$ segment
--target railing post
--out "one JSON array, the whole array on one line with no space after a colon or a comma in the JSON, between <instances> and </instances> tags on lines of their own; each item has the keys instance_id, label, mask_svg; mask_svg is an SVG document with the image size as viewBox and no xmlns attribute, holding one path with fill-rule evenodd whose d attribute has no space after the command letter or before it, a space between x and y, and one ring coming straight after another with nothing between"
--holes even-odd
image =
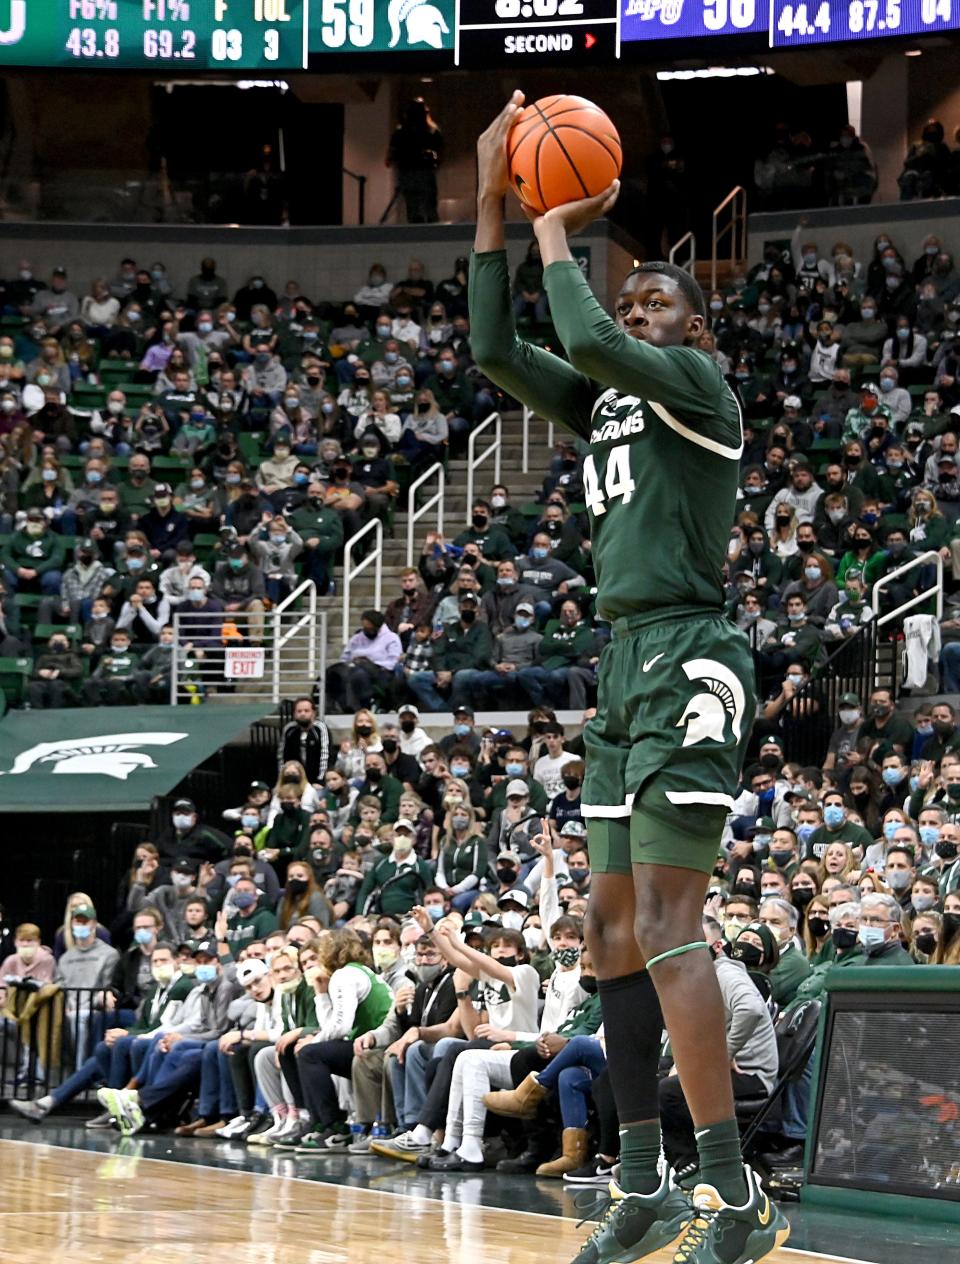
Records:
<instances>
[{"instance_id":1,"label":"railing post","mask_svg":"<svg viewBox=\"0 0 960 1264\"><path fill-rule=\"evenodd\" d=\"M501 444L502 420L498 412L493 412L469 435L467 463L467 500L465 521L469 525L471 518L471 507L474 497L474 472L492 453L494 456L494 481L498 483L501 477ZM490 424L494 424L495 437L490 444L479 456L475 456L476 440Z\"/></svg>"},{"instance_id":2,"label":"railing post","mask_svg":"<svg viewBox=\"0 0 960 1264\"><path fill-rule=\"evenodd\" d=\"M527 475L529 463L528 457L529 443L529 429L533 414L532 410L524 403L522 414L522 473Z\"/></svg>"},{"instance_id":3,"label":"railing post","mask_svg":"<svg viewBox=\"0 0 960 1264\"><path fill-rule=\"evenodd\" d=\"M273 628L273 637L271 675L272 679L271 690L271 699L274 704L279 703L281 691L281 673L280 669L282 614L279 605L272 610Z\"/></svg>"},{"instance_id":4,"label":"railing post","mask_svg":"<svg viewBox=\"0 0 960 1264\"><path fill-rule=\"evenodd\" d=\"M731 236L731 263L746 256L746 192L742 186L735 186L731 191L713 211L711 241L712 250L711 265L711 289L717 289L717 278L719 247L720 240L729 232ZM732 203L731 219L722 229L718 227L720 213Z\"/></svg>"},{"instance_id":5,"label":"railing post","mask_svg":"<svg viewBox=\"0 0 960 1264\"><path fill-rule=\"evenodd\" d=\"M408 491L408 509L406 566L412 566L415 541L414 525L436 505L437 509L437 531L442 534L444 517L445 473L442 463L436 462L413 482ZM415 504L416 493L422 484L432 477L435 471L438 479L438 491L418 509Z\"/></svg>"},{"instance_id":6,"label":"railing post","mask_svg":"<svg viewBox=\"0 0 960 1264\"><path fill-rule=\"evenodd\" d=\"M351 593L352 582L373 560L375 563L375 586L374 605L379 608L381 596L382 568L382 542L383 524L379 518L372 518L348 540L344 548L343 582L342 637L344 645L349 640ZM351 566L353 546L371 530L375 531L376 539L374 553L368 555L360 561L356 567Z\"/></svg>"},{"instance_id":7,"label":"railing post","mask_svg":"<svg viewBox=\"0 0 960 1264\"><path fill-rule=\"evenodd\" d=\"M171 664L171 689L170 704L174 706L178 705L179 677L180 637L180 612L175 609L173 622L174 636L174 646Z\"/></svg>"},{"instance_id":8,"label":"railing post","mask_svg":"<svg viewBox=\"0 0 960 1264\"><path fill-rule=\"evenodd\" d=\"M689 258L679 266L695 276L696 252L696 237L692 231L688 231L671 247L668 256L668 261L672 264L676 264L676 258L682 246L689 241Z\"/></svg>"}]
</instances>

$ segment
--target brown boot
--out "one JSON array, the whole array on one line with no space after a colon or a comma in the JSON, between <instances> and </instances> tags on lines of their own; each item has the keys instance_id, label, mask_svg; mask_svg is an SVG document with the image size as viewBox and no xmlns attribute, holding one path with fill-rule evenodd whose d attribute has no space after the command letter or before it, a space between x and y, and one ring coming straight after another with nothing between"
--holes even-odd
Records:
<instances>
[{"instance_id":1,"label":"brown boot","mask_svg":"<svg viewBox=\"0 0 960 1264\"><path fill-rule=\"evenodd\" d=\"M192 1136L205 1126L206 1122L202 1117L189 1123L179 1126L174 1129L174 1134L178 1136Z\"/></svg>"},{"instance_id":2,"label":"brown boot","mask_svg":"<svg viewBox=\"0 0 960 1264\"><path fill-rule=\"evenodd\" d=\"M543 1177L560 1178L566 1173L574 1171L585 1163L587 1157L588 1134L586 1129L574 1128L564 1128L562 1136L562 1154L559 1158L544 1164L536 1169L536 1175Z\"/></svg>"},{"instance_id":3,"label":"brown boot","mask_svg":"<svg viewBox=\"0 0 960 1264\"><path fill-rule=\"evenodd\" d=\"M535 1073L531 1072L516 1089L493 1091L484 1095L483 1104L492 1112L501 1116L523 1118L532 1118L536 1113L538 1105L547 1095L547 1090L537 1081Z\"/></svg>"},{"instance_id":4,"label":"brown boot","mask_svg":"<svg viewBox=\"0 0 960 1264\"><path fill-rule=\"evenodd\" d=\"M203 1137L211 1137L216 1135L218 1131L226 1127L228 1121L222 1120L215 1120L217 1121L202 1126L195 1131L192 1135Z\"/></svg>"}]
</instances>

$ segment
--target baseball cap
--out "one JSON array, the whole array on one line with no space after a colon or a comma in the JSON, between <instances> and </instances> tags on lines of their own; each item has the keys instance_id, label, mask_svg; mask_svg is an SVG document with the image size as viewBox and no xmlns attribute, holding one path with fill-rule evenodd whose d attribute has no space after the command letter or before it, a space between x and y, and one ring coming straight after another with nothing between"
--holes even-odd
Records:
<instances>
[{"instance_id":1,"label":"baseball cap","mask_svg":"<svg viewBox=\"0 0 960 1264\"><path fill-rule=\"evenodd\" d=\"M394 824L394 831L401 829L405 830L411 834L415 832L415 828L412 822L407 818L399 818Z\"/></svg>"},{"instance_id":2,"label":"baseball cap","mask_svg":"<svg viewBox=\"0 0 960 1264\"><path fill-rule=\"evenodd\" d=\"M176 552L178 556L195 556L195 550L193 544L188 540L182 540L176 547Z\"/></svg>"},{"instance_id":3,"label":"baseball cap","mask_svg":"<svg viewBox=\"0 0 960 1264\"><path fill-rule=\"evenodd\" d=\"M507 798L515 796L529 797L530 793L529 788L524 781L517 778L510 781L507 786L506 795Z\"/></svg>"},{"instance_id":4,"label":"baseball cap","mask_svg":"<svg viewBox=\"0 0 960 1264\"><path fill-rule=\"evenodd\" d=\"M471 603L475 605L479 604L479 599L475 593L468 591L459 595L459 604Z\"/></svg>"},{"instance_id":5,"label":"baseball cap","mask_svg":"<svg viewBox=\"0 0 960 1264\"><path fill-rule=\"evenodd\" d=\"M171 867L172 871L188 873L195 875L198 871L198 863L185 855L176 859Z\"/></svg>"},{"instance_id":6,"label":"baseball cap","mask_svg":"<svg viewBox=\"0 0 960 1264\"><path fill-rule=\"evenodd\" d=\"M762 738L760 742L760 750L765 746L773 745L782 751L784 748L784 741L779 735L771 734Z\"/></svg>"},{"instance_id":7,"label":"baseball cap","mask_svg":"<svg viewBox=\"0 0 960 1264\"><path fill-rule=\"evenodd\" d=\"M196 812L196 807L193 801L187 798L179 798L173 804L173 811L182 808L192 812Z\"/></svg>"},{"instance_id":8,"label":"baseball cap","mask_svg":"<svg viewBox=\"0 0 960 1264\"><path fill-rule=\"evenodd\" d=\"M768 816L757 818L754 824L748 827L745 832L746 837L751 838L757 833L771 833L777 828L774 819Z\"/></svg>"},{"instance_id":9,"label":"baseball cap","mask_svg":"<svg viewBox=\"0 0 960 1264\"><path fill-rule=\"evenodd\" d=\"M216 942L211 939L204 939L195 943L193 950L195 956L204 955L214 957L218 957Z\"/></svg>"},{"instance_id":10,"label":"baseball cap","mask_svg":"<svg viewBox=\"0 0 960 1264\"><path fill-rule=\"evenodd\" d=\"M75 548L77 550L86 550L97 551L97 546L96 541L89 537L87 537L77 541Z\"/></svg>"},{"instance_id":11,"label":"baseball cap","mask_svg":"<svg viewBox=\"0 0 960 1264\"><path fill-rule=\"evenodd\" d=\"M797 787L787 791L785 797L788 799L798 799L809 804L816 804L817 800L814 794L805 788Z\"/></svg>"},{"instance_id":12,"label":"baseball cap","mask_svg":"<svg viewBox=\"0 0 960 1264\"><path fill-rule=\"evenodd\" d=\"M938 464L944 464L956 466L957 464L956 458L952 454L946 453L942 453L938 458Z\"/></svg>"},{"instance_id":13,"label":"baseball cap","mask_svg":"<svg viewBox=\"0 0 960 1264\"><path fill-rule=\"evenodd\" d=\"M462 714L465 715L474 716L474 712L473 708L465 704L457 705L453 710L453 714L458 715Z\"/></svg>"},{"instance_id":14,"label":"baseball cap","mask_svg":"<svg viewBox=\"0 0 960 1264\"><path fill-rule=\"evenodd\" d=\"M784 398L783 402L783 406L798 409L802 408L802 401L800 397L796 395L789 395Z\"/></svg>"},{"instance_id":15,"label":"baseball cap","mask_svg":"<svg viewBox=\"0 0 960 1264\"><path fill-rule=\"evenodd\" d=\"M271 787L265 782L261 780L256 780L251 782L248 791L256 790L261 791L265 790L270 791Z\"/></svg>"},{"instance_id":16,"label":"baseball cap","mask_svg":"<svg viewBox=\"0 0 960 1264\"><path fill-rule=\"evenodd\" d=\"M269 968L264 960L252 958L238 964L236 971L237 980L243 987L263 977L269 973Z\"/></svg>"},{"instance_id":17,"label":"baseball cap","mask_svg":"<svg viewBox=\"0 0 960 1264\"><path fill-rule=\"evenodd\" d=\"M65 267L61 266L56 266L52 271L52 275L56 276L67 277L67 271Z\"/></svg>"},{"instance_id":18,"label":"baseball cap","mask_svg":"<svg viewBox=\"0 0 960 1264\"><path fill-rule=\"evenodd\" d=\"M515 887L500 896L497 902L499 907L511 902L519 904L523 909L529 909L530 905L530 894L522 887Z\"/></svg>"},{"instance_id":19,"label":"baseball cap","mask_svg":"<svg viewBox=\"0 0 960 1264\"><path fill-rule=\"evenodd\" d=\"M519 853L509 848L505 848L498 853L496 859L499 860L508 860L519 868L522 862Z\"/></svg>"},{"instance_id":20,"label":"baseball cap","mask_svg":"<svg viewBox=\"0 0 960 1264\"><path fill-rule=\"evenodd\" d=\"M560 836L565 836L586 837L586 828L582 821L576 820L568 820L562 827L560 831Z\"/></svg>"},{"instance_id":21,"label":"baseball cap","mask_svg":"<svg viewBox=\"0 0 960 1264\"><path fill-rule=\"evenodd\" d=\"M26 518L29 521L46 521L42 509L34 507L27 511Z\"/></svg>"},{"instance_id":22,"label":"baseball cap","mask_svg":"<svg viewBox=\"0 0 960 1264\"><path fill-rule=\"evenodd\" d=\"M463 929L464 933L472 932L482 932L483 928L487 925L487 920L479 910L471 910L465 917L463 923Z\"/></svg>"},{"instance_id":23,"label":"baseball cap","mask_svg":"<svg viewBox=\"0 0 960 1264\"><path fill-rule=\"evenodd\" d=\"M96 919L96 912L94 907L89 904L83 904L75 907L71 910L71 917L79 916L91 919Z\"/></svg>"},{"instance_id":24,"label":"baseball cap","mask_svg":"<svg viewBox=\"0 0 960 1264\"><path fill-rule=\"evenodd\" d=\"M515 613L525 612L532 615L534 612L534 608L532 604L524 601L517 604L515 608Z\"/></svg>"},{"instance_id":25,"label":"baseball cap","mask_svg":"<svg viewBox=\"0 0 960 1264\"><path fill-rule=\"evenodd\" d=\"M417 706L411 703L407 703L400 706L397 712L398 716L406 713L411 714L417 718L421 717Z\"/></svg>"},{"instance_id":26,"label":"baseball cap","mask_svg":"<svg viewBox=\"0 0 960 1264\"><path fill-rule=\"evenodd\" d=\"M153 494L154 498L161 496L169 496L173 494L171 486L166 483L157 483L154 488Z\"/></svg>"},{"instance_id":27,"label":"baseball cap","mask_svg":"<svg viewBox=\"0 0 960 1264\"><path fill-rule=\"evenodd\" d=\"M840 699L840 703L845 706L854 707L861 707L861 701L857 694L850 692L843 694Z\"/></svg>"},{"instance_id":28,"label":"baseball cap","mask_svg":"<svg viewBox=\"0 0 960 1264\"><path fill-rule=\"evenodd\" d=\"M225 551L228 557L244 557L246 554L246 550L243 544L237 541L228 545ZM190 552L193 553L191 548Z\"/></svg>"},{"instance_id":29,"label":"baseball cap","mask_svg":"<svg viewBox=\"0 0 960 1264\"><path fill-rule=\"evenodd\" d=\"M511 729L505 728L494 730L492 736L496 739L512 739L514 735Z\"/></svg>"}]
</instances>

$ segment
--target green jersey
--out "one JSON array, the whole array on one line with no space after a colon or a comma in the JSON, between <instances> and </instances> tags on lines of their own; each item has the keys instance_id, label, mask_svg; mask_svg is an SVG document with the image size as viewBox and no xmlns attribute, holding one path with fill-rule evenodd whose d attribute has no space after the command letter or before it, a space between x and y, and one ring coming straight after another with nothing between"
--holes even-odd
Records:
<instances>
[{"instance_id":1,"label":"green jersey","mask_svg":"<svg viewBox=\"0 0 960 1264\"><path fill-rule=\"evenodd\" d=\"M590 445L583 470L586 505L589 511L599 614L609 620L655 610L671 613L722 610L722 572L734 513L743 440L739 405L716 364L703 352L688 346L653 347L623 332L599 305L575 262L551 263L543 273L553 320L570 362L519 339L515 332L505 251L474 254L470 270L471 343L477 363L492 380L540 414L580 436Z\"/></svg>"}]
</instances>

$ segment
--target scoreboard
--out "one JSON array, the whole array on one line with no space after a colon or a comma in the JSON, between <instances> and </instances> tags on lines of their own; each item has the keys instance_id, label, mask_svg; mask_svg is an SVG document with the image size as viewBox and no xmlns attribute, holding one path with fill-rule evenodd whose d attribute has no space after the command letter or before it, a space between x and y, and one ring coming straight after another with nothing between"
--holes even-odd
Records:
<instances>
[{"instance_id":1,"label":"scoreboard","mask_svg":"<svg viewBox=\"0 0 960 1264\"><path fill-rule=\"evenodd\" d=\"M723 37L725 51L740 46L745 51L938 34L960 30L960 0L676 0L0 0L0 67L29 67L146 70L155 72L345 70L345 56L356 65L374 60L379 69L404 71L426 61L434 69L457 65L489 66L538 61L552 65L605 63L625 55L642 56L644 46L660 40L678 44L678 56L704 54L714 37Z\"/></svg>"}]
</instances>

